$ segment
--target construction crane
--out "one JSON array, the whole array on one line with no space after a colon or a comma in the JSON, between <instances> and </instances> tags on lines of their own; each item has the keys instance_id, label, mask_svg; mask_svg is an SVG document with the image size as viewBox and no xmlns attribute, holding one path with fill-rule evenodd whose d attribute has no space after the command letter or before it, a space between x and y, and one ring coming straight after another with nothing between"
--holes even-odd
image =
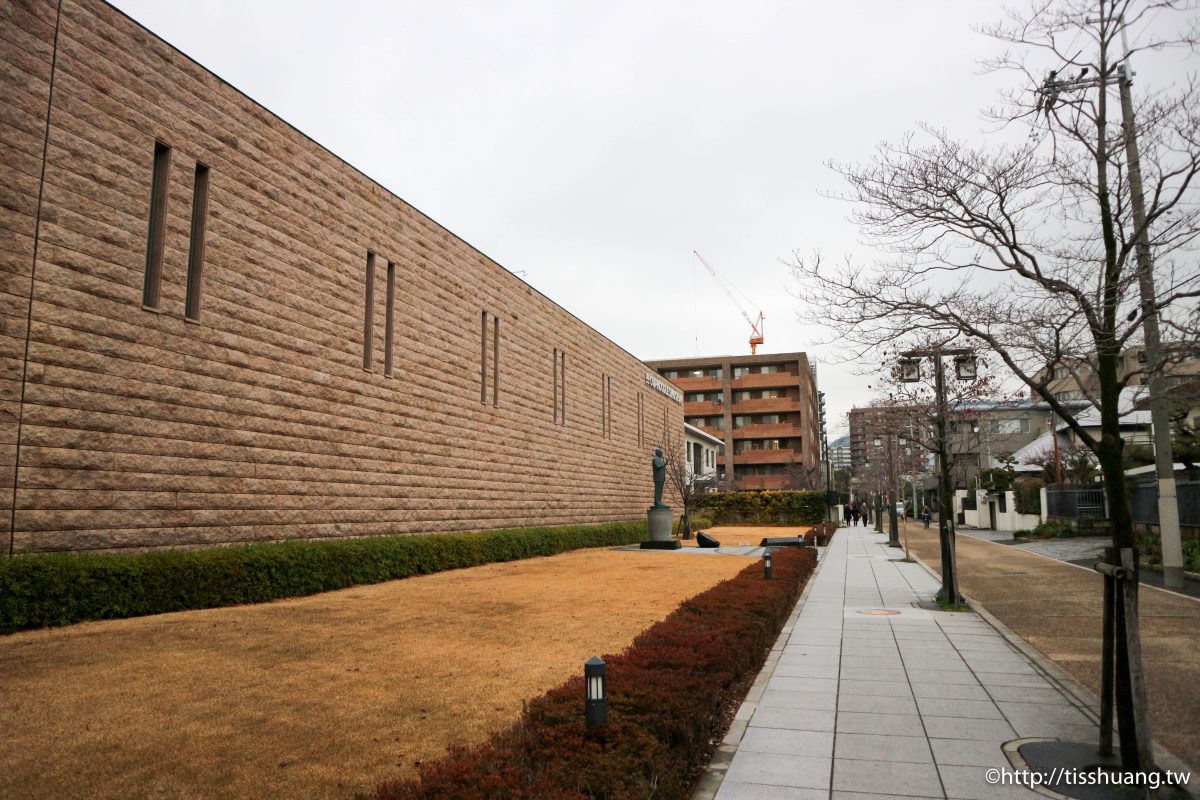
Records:
<instances>
[{"instance_id":1,"label":"construction crane","mask_svg":"<svg viewBox=\"0 0 1200 800\"><path fill-rule=\"evenodd\" d=\"M736 305L743 317L750 326L752 335L749 340L751 354L756 355L757 347L764 344L763 329L764 314L758 310L757 318L753 320L743 305L733 293L732 285L719 274L697 251L693 250L694 254L718 283L732 302Z\"/></svg>"}]
</instances>

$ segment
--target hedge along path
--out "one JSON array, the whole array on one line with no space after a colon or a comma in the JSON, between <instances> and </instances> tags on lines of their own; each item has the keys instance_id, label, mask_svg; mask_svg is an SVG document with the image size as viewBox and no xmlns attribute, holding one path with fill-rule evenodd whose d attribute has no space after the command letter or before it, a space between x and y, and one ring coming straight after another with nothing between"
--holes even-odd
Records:
<instances>
[{"instance_id":1,"label":"hedge along path","mask_svg":"<svg viewBox=\"0 0 1200 800\"><path fill-rule=\"evenodd\" d=\"M637 634L673 611L681 602L748 566L745 557L586 549L551 557L488 565L264 604L80 624L69 628L17 633L0 640L0 725L6 739L0 797L45 798L342 798L414 772L418 762L443 756L449 744L476 744L516 720L524 703L581 671L583 661L594 654L623 651Z\"/></svg>"}]
</instances>

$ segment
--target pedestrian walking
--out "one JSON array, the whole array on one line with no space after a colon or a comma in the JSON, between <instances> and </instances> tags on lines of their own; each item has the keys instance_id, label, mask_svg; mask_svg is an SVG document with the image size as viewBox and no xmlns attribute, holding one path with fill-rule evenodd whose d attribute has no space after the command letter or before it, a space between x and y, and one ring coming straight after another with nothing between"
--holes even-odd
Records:
<instances>
[{"instance_id":1,"label":"pedestrian walking","mask_svg":"<svg viewBox=\"0 0 1200 800\"><path fill-rule=\"evenodd\" d=\"M852 504L848 503L843 506L843 516L846 527L849 527L851 524L852 510Z\"/></svg>"},{"instance_id":2,"label":"pedestrian walking","mask_svg":"<svg viewBox=\"0 0 1200 800\"><path fill-rule=\"evenodd\" d=\"M859 522L861 512L857 503L853 503L851 506L851 513L853 525L857 526Z\"/></svg>"},{"instance_id":3,"label":"pedestrian walking","mask_svg":"<svg viewBox=\"0 0 1200 800\"><path fill-rule=\"evenodd\" d=\"M931 518L931 511L927 503L922 508L920 516L924 524L924 528L929 529Z\"/></svg>"}]
</instances>

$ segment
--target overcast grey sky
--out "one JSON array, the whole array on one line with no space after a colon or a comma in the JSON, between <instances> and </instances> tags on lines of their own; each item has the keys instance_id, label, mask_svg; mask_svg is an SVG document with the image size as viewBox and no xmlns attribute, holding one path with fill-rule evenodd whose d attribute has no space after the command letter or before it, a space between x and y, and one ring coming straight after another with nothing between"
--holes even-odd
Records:
<instances>
[{"instance_id":1,"label":"overcast grey sky","mask_svg":"<svg viewBox=\"0 0 1200 800\"><path fill-rule=\"evenodd\" d=\"M864 161L881 138L897 138L920 120L969 136L983 127L979 112L1013 76L981 76L977 61L1001 48L971 27L1000 18L1000 2L969 2L574 2L563 0L398 2L269 0L115 0L119 8L514 272L641 359L748 353L749 327L691 252L697 250L765 312L766 352L805 350L822 362L831 354L813 343L829 334L799 324L793 283L780 260L797 250L871 257L845 218L848 207L819 193L842 188L824 160ZM831 435L845 427L845 411L870 399L867 381L841 366L823 364L818 377L829 398Z\"/></svg>"}]
</instances>

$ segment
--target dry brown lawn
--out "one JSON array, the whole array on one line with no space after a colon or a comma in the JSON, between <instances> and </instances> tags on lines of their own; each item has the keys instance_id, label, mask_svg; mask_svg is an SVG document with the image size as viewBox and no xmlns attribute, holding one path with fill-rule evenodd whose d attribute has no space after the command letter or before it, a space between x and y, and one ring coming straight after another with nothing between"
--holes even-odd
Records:
<instances>
[{"instance_id":1,"label":"dry brown lawn","mask_svg":"<svg viewBox=\"0 0 1200 800\"><path fill-rule=\"evenodd\" d=\"M724 546L758 546L763 537L784 537L802 534L807 531L809 527L781 526L716 526L703 529L705 533L716 539ZM685 546L696 546L696 539L681 542Z\"/></svg>"},{"instance_id":2,"label":"dry brown lawn","mask_svg":"<svg viewBox=\"0 0 1200 800\"><path fill-rule=\"evenodd\" d=\"M419 577L268 604L82 624L63 629L22 633L0 638L0 798L340 798L371 789L384 779L414 775L417 762L442 756L448 745L477 743L514 721L524 702L580 672L587 657L624 650L635 636L691 597L749 565L744 557L591 550Z\"/></svg>"}]
</instances>

